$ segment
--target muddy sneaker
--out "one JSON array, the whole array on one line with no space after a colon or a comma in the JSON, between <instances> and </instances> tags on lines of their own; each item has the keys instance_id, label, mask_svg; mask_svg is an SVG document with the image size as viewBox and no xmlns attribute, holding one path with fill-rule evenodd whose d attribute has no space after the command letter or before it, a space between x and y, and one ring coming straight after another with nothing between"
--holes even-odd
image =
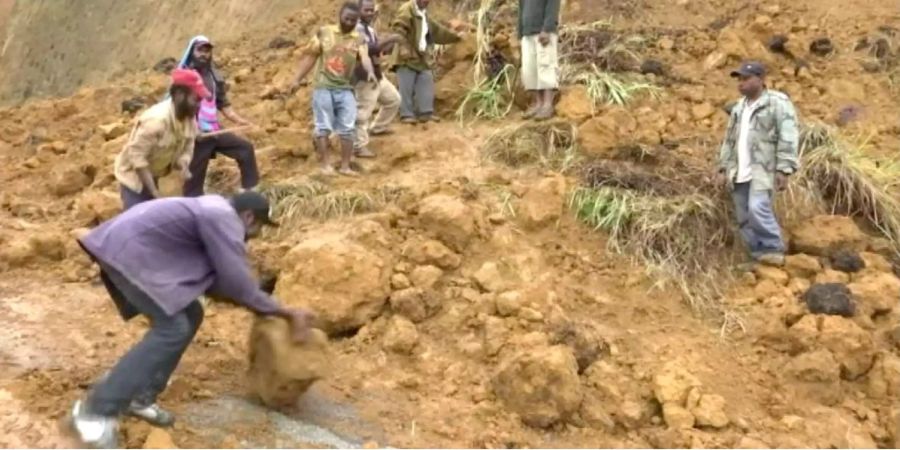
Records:
<instances>
[{"instance_id":1,"label":"muddy sneaker","mask_svg":"<svg viewBox=\"0 0 900 450\"><path fill-rule=\"evenodd\" d=\"M775 267L780 267L784 266L785 262L785 258L783 254L777 253L768 253L760 256L756 259L758 263L768 266Z\"/></svg>"},{"instance_id":2,"label":"muddy sneaker","mask_svg":"<svg viewBox=\"0 0 900 450\"><path fill-rule=\"evenodd\" d=\"M424 115L419 117L419 122L424 124L425 123L431 122L438 123L440 122L440 118L435 115L431 114L433 115Z\"/></svg>"},{"instance_id":3,"label":"muddy sneaker","mask_svg":"<svg viewBox=\"0 0 900 450\"><path fill-rule=\"evenodd\" d=\"M89 412L82 401L78 399L75 403L71 412L70 423L71 428L79 441L84 445L88 447L105 449L108 448L120 448L118 441L118 421L113 417L108 417L96 415Z\"/></svg>"},{"instance_id":4,"label":"muddy sneaker","mask_svg":"<svg viewBox=\"0 0 900 450\"><path fill-rule=\"evenodd\" d=\"M175 421L175 416L170 412L163 409L156 404L145 406L132 402L127 410L127 414L145 421L157 427L171 427Z\"/></svg>"},{"instance_id":5,"label":"muddy sneaker","mask_svg":"<svg viewBox=\"0 0 900 450\"><path fill-rule=\"evenodd\" d=\"M409 117L405 117L401 119L401 123L406 124L413 125L418 123L418 122L415 118Z\"/></svg>"}]
</instances>

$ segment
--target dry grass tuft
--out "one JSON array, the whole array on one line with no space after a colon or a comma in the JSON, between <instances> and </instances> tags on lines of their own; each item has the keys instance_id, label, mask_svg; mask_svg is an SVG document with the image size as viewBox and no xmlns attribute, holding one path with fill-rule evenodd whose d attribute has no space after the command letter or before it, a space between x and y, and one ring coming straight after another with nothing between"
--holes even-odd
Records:
<instances>
[{"instance_id":1,"label":"dry grass tuft","mask_svg":"<svg viewBox=\"0 0 900 450\"><path fill-rule=\"evenodd\" d=\"M297 224L304 219L323 220L348 217L355 215L376 212L400 196L400 191L392 187L384 187L374 192L368 192L356 190L332 190L324 184L313 181L279 184L266 187L261 190L273 206L273 215L283 225Z\"/></svg>"},{"instance_id":2,"label":"dry grass tuft","mask_svg":"<svg viewBox=\"0 0 900 450\"><path fill-rule=\"evenodd\" d=\"M829 213L856 216L864 219L893 243L896 250L900 253L900 199L897 187L900 182L900 161L889 159L875 159L865 154L869 143L869 137L850 137L840 136L837 130L823 125L817 125L804 130L801 140L801 171L794 177L792 191L798 191L802 197L819 203L820 207Z\"/></svg>"},{"instance_id":3,"label":"dry grass tuft","mask_svg":"<svg viewBox=\"0 0 900 450\"><path fill-rule=\"evenodd\" d=\"M577 149L577 128L570 122L563 120L552 120L545 122L529 122L508 126L497 131L487 138L482 146L482 154L484 158L503 162L512 167L518 167L531 164L538 165L562 172L567 172L577 167L579 160Z\"/></svg>"}]
</instances>

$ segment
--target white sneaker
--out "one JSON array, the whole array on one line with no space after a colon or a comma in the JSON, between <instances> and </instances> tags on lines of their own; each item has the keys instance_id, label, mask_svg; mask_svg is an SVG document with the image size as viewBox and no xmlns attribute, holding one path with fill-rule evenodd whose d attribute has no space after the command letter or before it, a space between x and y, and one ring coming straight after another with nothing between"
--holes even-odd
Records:
<instances>
[{"instance_id":1,"label":"white sneaker","mask_svg":"<svg viewBox=\"0 0 900 450\"><path fill-rule=\"evenodd\" d=\"M71 414L71 421L70 425L82 444L95 448L120 448L118 441L118 422L116 418L96 415L90 413L86 410L82 401L78 400L74 405Z\"/></svg>"},{"instance_id":2,"label":"white sneaker","mask_svg":"<svg viewBox=\"0 0 900 450\"><path fill-rule=\"evenodd\" d=\"M158 427L171 427L175 421L175 416L170 412L163 409L156 404L145 406L132 402L127 410L127 414L138 418Z\"/></svg>"}]
</instances>

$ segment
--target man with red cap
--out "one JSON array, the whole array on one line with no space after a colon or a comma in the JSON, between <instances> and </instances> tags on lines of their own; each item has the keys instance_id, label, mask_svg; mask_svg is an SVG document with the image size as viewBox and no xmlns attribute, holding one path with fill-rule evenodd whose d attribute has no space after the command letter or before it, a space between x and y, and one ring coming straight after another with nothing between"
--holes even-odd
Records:
<instances>
[{"instance_id":1,"label":"man with red cap","mask_svg":"<svg viewBox=\"0 0 900 450\"><path fill-rule=\"evenodd\" d=\"M254 189L259 184L259 173L253 145L246 139L233 133L225 132L211 136L202 135L223 130L219 120L219 114L240 126L253 125L234 111L228 98L226 82L213 63L213 45L207 37L200 35L191 40L178 66L179 68L192 69L198 72L211 95L202 100L197 117L197 125L201 135L198 137L190 167L191 178L187 180L184 186L184 195L190 197L204 195L204 184L210 160L220 154L237 161L241 176L241 191Z\"/></svg>"},{"instance_id":2,"label":"man with red cap","mask_svg":"<svg viewBox=\"0 0 900 450\"><path fill-rule=\"evenodd\" d=\"M153 106L142 113L133 128L125 146L115 160L114 173L117 180L120 184L120 193L125 210L139 203L161 197L157 184L159 179L167 175L173 170L177 170L185 180L190 178L189 166L194 150L194 144L197 133L196 117L201 99L211 95L197 72L183 69L177 69L172 73L169 98Z\"/></svg>"}]
</instances>

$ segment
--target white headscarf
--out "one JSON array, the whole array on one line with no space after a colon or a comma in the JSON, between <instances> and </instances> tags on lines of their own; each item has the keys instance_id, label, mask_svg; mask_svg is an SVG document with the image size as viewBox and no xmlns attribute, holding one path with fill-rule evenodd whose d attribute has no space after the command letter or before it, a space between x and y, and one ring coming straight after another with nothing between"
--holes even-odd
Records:
<instances>
[{"instance_id":1,"label":"white headscarf","mask_svg":"<svg viewBox=\"0 0 900 450\"><path fill-rule=\"evenodd\" d=\"M420 9L418 3L414 0L415 12L422 20L422 27L418 45L420 52L425 52L427 47L427 36L429 31L428 26L428 21L426 15L426 10Z\"/></svg>"}]
</instances>

